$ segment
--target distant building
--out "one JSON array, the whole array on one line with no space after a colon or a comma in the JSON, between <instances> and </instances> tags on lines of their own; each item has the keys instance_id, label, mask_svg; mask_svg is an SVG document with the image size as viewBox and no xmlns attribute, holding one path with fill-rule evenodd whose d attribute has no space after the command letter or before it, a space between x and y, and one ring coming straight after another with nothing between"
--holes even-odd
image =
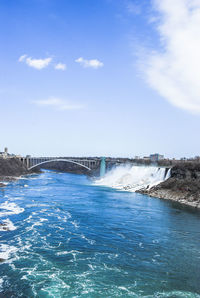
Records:
<instances>
[{"instance_id":1,"label":"distant building","mask_svg":"<svg viewBox=\"0 0 200 298\"><path fill-rule=\"evenodd\" d=\"M152 162L156 162L160 160L163 160L164 159L164 155L161 155L157 153L153 154L151 154L150 157L149 157Z\"/></svg>"},{"instance_id":2,"label":"distant building","mask_svg":"<svg viewBox=\"0 0 200 298\"><path fill-rule=\"evenodd\" d=\"M5 147L4 152L0 152L0 158L21 158L21 155L17 155L8 153L8 149L9 148Z\"/></svg>"},{"instance_id":3,"label":"distant building","mask_svg":"<svg viewBox=\"0 0 200 298\"><path fill-rule=\"evenodd\" d=\"M0 157L5 158L7 158L8 154L8 149L9 148L5 147L4 152L0 152Z\"/></svg>"},{"instance_id":4,"label":"distant building","mask_svg":"<svg viewBox=\"0 0 200 298\"><path fill-rule=\"evenodd\" d=\"M144 155L143 160L150 160L150 157L149 156L145 156Z\"/></svg>"}]
</instances>

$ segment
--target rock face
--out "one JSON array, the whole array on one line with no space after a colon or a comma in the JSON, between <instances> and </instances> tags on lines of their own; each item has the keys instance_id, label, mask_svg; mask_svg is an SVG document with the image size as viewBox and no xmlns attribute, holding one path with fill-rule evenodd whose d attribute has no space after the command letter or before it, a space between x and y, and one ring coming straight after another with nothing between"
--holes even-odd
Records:
<instances>
[{"instance_id":1,"label":"rock face","mask_svg":"<svg viewBox=\"0 0 200 298\"><path fill-rule=\"evenodd\" d=\"M27 170L26 166L22 164L20 160L16 158L12 158L6 159L0 158L0 177L4 176L19 176L25 174L27 174Z\"/></svg>"},{"instance_id":2,"label":"rock face","mask_svg":"<svg viewBox=\"0 0 200 298\"><path fill-rule=\"evenodd\" d=\"M0 158L0 180L9 180L9 178L11 179L14 177L18 177L22 175L30 174L31 172L26 169L28 168L24 165L22 163L19 159L15 158L10 158L6 159ZM1 187L3 187L5 185L1 183L0 186Z\"/></svg>"},{"instance_id":3,"label":"rock face","mask_svg":"<svg viewBox=\"0 0 200 298\"><path fill-rule=\"evenodd\" d=\"M188 163L186 164L178 164L171 169L171 177L165 181L156 186L155 186L148 190L147 189L143 189L138 192L154 197L172 200L188 205L198 208L200 208L200 163Z\"/></svg>"}]
</instances>

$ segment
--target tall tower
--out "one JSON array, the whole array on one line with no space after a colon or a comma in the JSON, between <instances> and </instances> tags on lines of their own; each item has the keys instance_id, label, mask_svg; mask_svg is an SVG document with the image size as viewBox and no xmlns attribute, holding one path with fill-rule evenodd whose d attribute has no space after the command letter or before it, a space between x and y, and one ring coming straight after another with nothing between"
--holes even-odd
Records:
<instances>
[{"instance_id":1,"label":"tall tower","mask_svg":"<svg viewBox=\"0 0 200 298\"><path fill-rule=\"evenodd\" d=\"M6 146L4 150L5 155L9 154L8 153L8 148Z\"/></svg>"}]
</instances>

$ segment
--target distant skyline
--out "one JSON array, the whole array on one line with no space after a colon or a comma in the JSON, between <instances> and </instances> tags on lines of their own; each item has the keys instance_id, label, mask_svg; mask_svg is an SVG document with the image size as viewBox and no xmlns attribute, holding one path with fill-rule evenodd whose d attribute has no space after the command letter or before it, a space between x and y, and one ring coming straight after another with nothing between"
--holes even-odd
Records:
<instances>
[{"instance_id":1,"label":"distant skyline","mask_svg":"<svg viewBox=\"0 0 200 298\"><path fill-rule=\"evenodd\" d=\"M72 0L22 0L12 1L1 0L0 5L0 128L1 135L0 152L7 146L10 153L38 156L118 156L125 157L144 156L157 152L171 158L189 157L200 155L200 140L197 135L200 124L200 87L199 80L200 58L200 2L196 0L145 0Z\"/></svg>"}]
</instances>

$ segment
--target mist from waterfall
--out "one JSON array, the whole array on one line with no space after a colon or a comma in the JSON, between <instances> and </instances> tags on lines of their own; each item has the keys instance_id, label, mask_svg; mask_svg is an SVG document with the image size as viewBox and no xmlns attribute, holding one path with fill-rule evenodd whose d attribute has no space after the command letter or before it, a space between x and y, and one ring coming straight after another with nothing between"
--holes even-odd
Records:
<instances>
[{"instance_id":1,"label":"mist from waterfall","mask_svg":"<svg viewBox=\"0 0 200 298\"><path fill-rule=\"evenodd\" d=\"M121 166L118 166L112 169L105 174L105 176L95 181L95 184L98 185L106 186L121 190L126 190L135 192L137 190L145 188L149 189L154 186L164 181L170 177L170 169L155 167L157 166L138 166L125 165Z\"/></svg>"}]
</instances>

